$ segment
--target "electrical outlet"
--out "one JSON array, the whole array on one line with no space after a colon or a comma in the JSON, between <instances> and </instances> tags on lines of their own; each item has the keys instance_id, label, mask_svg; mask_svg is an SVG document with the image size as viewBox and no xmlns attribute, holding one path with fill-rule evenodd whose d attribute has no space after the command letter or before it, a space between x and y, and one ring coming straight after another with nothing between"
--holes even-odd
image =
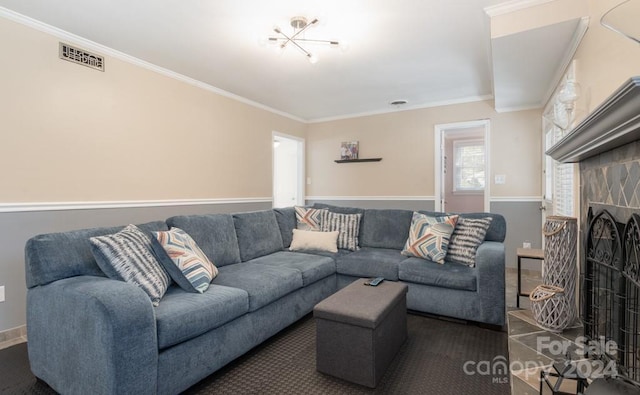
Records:
<instances>
[{"instance_id":1,"label":"electrical outlet","mask_svg":"<svg viewBox=\"0 0 640 395\"><path fill-rule=\"evenodd\" d=\"M505 184L506 182L506 176L504 175L495 175L495 184Z\"/></svg>"},{"instance_id":2,"label":"electrical outlet","mask_svg":"<svg viewBox=\"0 0 640 395\"><path fill-rule=\"evenodd\" d=\"M311 185L312 184L311 177L307 177L306 179L306 183L307 185Z\"/></svg>"},{"instance_id":3,"label":"electrical outlet","mask_svg":"<svg viewBox=\"0 0 640 395\"><path fill-rule=\"evenodd\" d=\"M0 286L0 302L4 302L5 300L5 288L4 286Z\"/></svg>"}]
</instances>

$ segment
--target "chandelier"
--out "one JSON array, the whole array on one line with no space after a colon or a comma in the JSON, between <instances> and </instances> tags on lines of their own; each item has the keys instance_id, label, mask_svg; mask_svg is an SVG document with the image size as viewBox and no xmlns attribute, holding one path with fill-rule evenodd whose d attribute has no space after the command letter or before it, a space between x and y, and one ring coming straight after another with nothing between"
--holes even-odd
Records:
<instances>
[{"instance_id":1,"label":"chandelier","mask_svg":"<svg viewBox=\"0 0 640 395\"><path fill-rule=\"evenodd\" d=\"M296 16L291 19L290 24L293 29L293 32L289 34L285 33L280 27L274 26L273 31L278 35L268 37L268 43L275 44L283 51L288 46L294 46L313 64L318 61L318 55L305 48L309 44L326 44L337 47L339 46L344 48L343 44L336 40L332 40L310 39L305 37L305 32L310 28L318 24L319 22L318 18L313 18L310 22L307 18L300 16Z\"/></svg>"}]
</instances>

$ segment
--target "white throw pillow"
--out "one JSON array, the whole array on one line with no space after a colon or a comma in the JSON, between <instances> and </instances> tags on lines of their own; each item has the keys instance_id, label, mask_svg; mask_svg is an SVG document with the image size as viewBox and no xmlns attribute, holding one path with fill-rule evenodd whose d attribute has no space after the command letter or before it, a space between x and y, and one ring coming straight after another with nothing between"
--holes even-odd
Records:
<instances>
[{"instance_id":1,"label":"white throw pillow","mask_svg":"<svg viewBox=\"0 0 640 395\"><path fill-rule=\"evenodd\" d=\"M310 250L334 252L334 253L338 251L337 246L337 241L339 233L338 231L327 232L309 231L293 229L293 238L289 250L292 251L301 251Z\"/></svg>"}]
</instances>

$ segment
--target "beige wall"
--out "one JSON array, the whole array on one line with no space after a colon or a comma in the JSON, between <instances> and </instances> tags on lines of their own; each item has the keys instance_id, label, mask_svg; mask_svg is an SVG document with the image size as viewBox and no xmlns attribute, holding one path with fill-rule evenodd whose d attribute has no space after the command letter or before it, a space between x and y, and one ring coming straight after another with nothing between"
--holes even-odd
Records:
<instances>
[{"instance_id":1,"label":"beige wall","mask_svg":"<svg viewBox=\"0 0 640 395\"><path fill-rule=\"evenodd\" d=\"M231 198L272 196L271 169L271 156L271 134L273 130L303 137L307 126L302 123L250 106L111 57L106 57L106 72L100 72L58 59L58 38L0 17L0 46L5 54L0 59L0 134L0 165L3 169L0 203L39 202Z\"/></svg>"},{"instance_id":2,"label":"beige wall","mask_svg":"<svg viewBox=\"0 0 640 395\"><path fill-rule=\"evenodd\" d=\"M309 124L307 138L307 174L313 183L307 186L307 196L434 196L434 125L440 124L485 119L491 119L490 152L491 182L494 174L506 174L506 185L491 185L491 197L536 197L541 195L541 148L540 144L541 110L535 110L496 114L492 101L478 102L398 112L326 122ZM334 160L339 158L340 142L358 140L360 144L360 157L382 157L382 162L366 163L335 164Z\"/></svg>"},{"instance_id":3,"label":"beige wall","mask_svg":"<svg viewBox=\"0 0 640 395\"><path fill-rule=\"evenodd\" d=\"M589 0L589 7L590 20L588 29L574 57L576 61L576 77L582 88L582 96L578 102L578 117L582 118L587 114L592 111L608 97L630 77L640 75L640 45L600 25L600 19L608 10L622 2L618 0Z\"/></svg>"}]
</instances>

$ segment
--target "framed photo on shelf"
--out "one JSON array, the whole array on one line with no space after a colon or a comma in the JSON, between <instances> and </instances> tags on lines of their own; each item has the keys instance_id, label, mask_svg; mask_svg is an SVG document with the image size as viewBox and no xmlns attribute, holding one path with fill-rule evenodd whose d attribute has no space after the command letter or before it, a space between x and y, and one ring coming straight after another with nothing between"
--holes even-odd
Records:
<instances>
[{"instance_id":1,"label":"framed photo on shelf","mask_svg":"<svg viewBox=\"0 0 640 395\"><path fill-rule=\"evenodd\" d=\"M349 160L358 159L359 143L358 141L354 141L350 142L341 142L340 156L341 160Z\"/></svg>"}]
</instances>

